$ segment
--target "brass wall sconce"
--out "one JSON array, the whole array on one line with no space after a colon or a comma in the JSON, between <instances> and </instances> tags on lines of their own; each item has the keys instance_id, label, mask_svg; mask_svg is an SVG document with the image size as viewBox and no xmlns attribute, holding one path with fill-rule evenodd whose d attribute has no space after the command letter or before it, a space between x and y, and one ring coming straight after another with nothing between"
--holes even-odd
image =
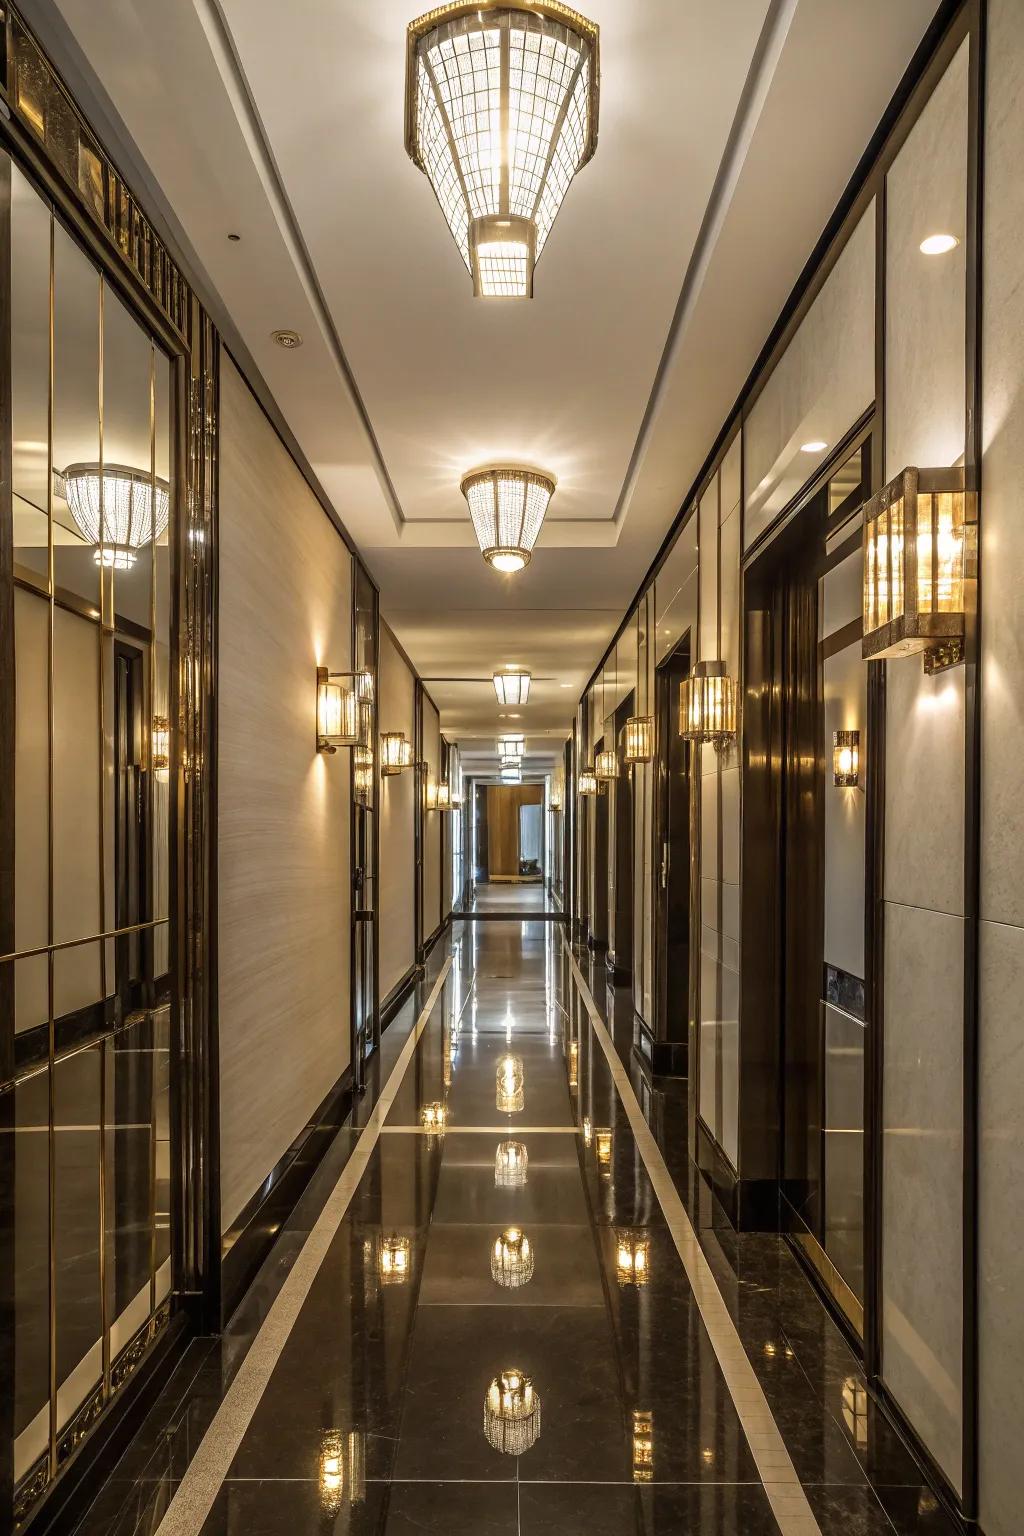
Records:
<instances>
[{"instance_id":1,"label":"brass wall sconce","mask_svg":"<svg viewBox=\"0 0 1024 1536\"><path fill-rule=\"evenodd\" d=\"M859 754L860 732L856 729L833 732L833 782L836 787L856 787L859 783Z\"/></svg>"},{"instance_id":2,"label":"brass wall sconce","mask_svg":"<svg viewBox=\"0 0 1024 1536\"><path fill-rule=\"evenodd\" d=\"M452 808L450 787L447 782L441 781L436 785L435 804L434 808L440 811L450 811Z\"/></svg>"},{"instance_id":3,"label":"brass wall sconce","mask_svg":"<svg viewBox=\"0 0 1024 1536\"><path fill-rule=\"evenodd\" d=\"M424 762L422 766L424 774L424 809L429 812L438 809L438 784Z\"/></svg>"},{"instance_id":4,"label":"brass wall sconce","mask_svg":"<svg viewBox=\"0 0 1024 1536\"><path fill-rule=\"evenodd\" d=\"M553 813L561 813L563 806L560 792L553 792L549 798L549 810Z\"/></svg>"},{"instance_id":5,"label":"brass wall sconce","mask_svg":"<svg viewBox=\"0 0 1024 1536\"><path fill-rule=\"evenodd\" d=\"M361 804L365 805L369 803L373 785L373 769L374 763L372 746L356 746L353 753L353 790L356 800Z\"/></svg>"},{"instance_id":6,"label":"brass wall sconce","mask_svg":"<svg viewBox=\"0 0 1024 1536\"><path fill-rule=\"evenodd\" d=\"M380 739L381 776L393 776L414 765L413 745L406 738L403 732L383 732Z\"/></svg>"},{"instance_id":7,"label":"brass wall sconce","mask_svg":"<svg viewBox=\"0 0 1024 1536\"><path fill-rule=\"evenodd\" d=\"M973 539L969 550L968 537L975 529L976 497L966 490L963 468L921 470L909 466L866 503L864 515L863 659L893 658L923 652L926 672L942 670L963 660L965 579L973 562Z\"/></svg>"},{"instance_id":8,"label":"brass wall sconce","mask_svg":"<svg viewBox=\"0 0 1024 1536\"><path fill-rule=\"evenodd\" d=\"M317 730L316 751L333 755L339 746L368 746L372 728L372 674L365 672L330 672L325 666L316 668L317 696Z\"/></svg>"},{"instance_id":9,"label":"brass wall sconce","mask_svg":"<svg viewBox=\"0 0 1024 1536\"><path fill-rule=\"evenodd\" d=\"M169 768L170 736L168 718L162 715L155 715L152 720L151 739L151 758L152 768L159 778L166 779Z\"/></svg>"},{"instance_id":10,"label":"brass wall sconce","mask_svg":"<svg viewBox=\"0 0 1024 1536\"><path fill-rule=\"evenodd\" d=\"M601 792L602 786L593 767L587 766L579 774L577 780L577 792L582 797L593 796Z\"/></svg>"},{"instance_id":11,"label":"brass wall sconce","mask_svg":"<svg viewBox=\"0 0 1024 1536\"><path fill-rule=\"evenodd\" d=\"M680 684L680 703L679 734L685 739L700 743L711 743L720 749L737 734L735 681L728 675L724 661L718 660L698 661L688 678Z\"/></svg>"},{"instance_id":12,"label":"brass wall sconce","mask_svg":"<svg viewBox=\"0 0 1024 1536\"><path fill-rule=\"evenodd\" d=\"M606 782L616 779L619 775L619 764L617 752L613 749L601 750L596 755L594 772L598 781Z\"/></svg>"},{"instance_id":13,"label":"brass wall sconce","mask_svg":"<svg viewBox=\"0 0 1024 1536\"><path fill-rule=\"evenodd\" d=\"M652 761L654 754L654 724L652 716L638 716L627 719L622 731L623 758L627 766Z\"/></svg>"}]
</instances>

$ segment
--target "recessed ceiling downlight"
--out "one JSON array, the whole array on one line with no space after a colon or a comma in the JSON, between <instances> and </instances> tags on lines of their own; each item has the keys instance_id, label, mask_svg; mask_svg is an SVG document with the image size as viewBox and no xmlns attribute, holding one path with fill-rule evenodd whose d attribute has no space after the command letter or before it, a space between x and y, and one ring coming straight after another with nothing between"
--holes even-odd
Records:
<instances>
[{"instance_id":1,"label":"recessed ceiling downlight","mask_svg":"<svg viewBox=\"0 0 1024 1536\"><path fill-rule=\"evenodd\" d=\"M497 570L508 573L521 571L529 562L556 484L551 477L535 471L509 467L494 467L476 471L465 476L461 483L461 490L467 501L476 536L484 559Z\"/></svg>"},{"instance_id":2,"label":"recessed ceiling downlight","mask_svg":"<svg viewBox=\"0 0 1024 1536\"><path fill-rule=\"evenodd\" d=\"M925 238L920 244L919 250L926 255L938 255L947 254L958 246L959 242L956 236L949 233L936 233Z\"/></svg>"},{"instance_id":3,"label":"recessed ceiling downlight","mask_svg":"<svg viewBox=\"0 0 1024 1536\"><path fill-rule=\"evenodd\" d=\"M301 335L297 331L286 329L279 329L271 332L271 338L274 343L287 350L293 350L299 348L303 344Z\"/></svg>"}]
</instances>

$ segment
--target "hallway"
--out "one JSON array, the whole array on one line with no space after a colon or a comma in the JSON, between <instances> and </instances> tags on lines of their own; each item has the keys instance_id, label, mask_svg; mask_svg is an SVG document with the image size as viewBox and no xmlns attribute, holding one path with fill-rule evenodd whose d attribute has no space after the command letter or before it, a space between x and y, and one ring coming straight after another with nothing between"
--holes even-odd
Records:
<instances>
[{"instance_id":1,"label":"hallway","mask_svg":"<svg viewBox=\"0 0 1024 1536\"><path fill-rule=\"evenodd\" d=\"M710 1195L680 1152L683 1099L656 1094L654 1123L668 1129L674 1184L582 974L571 965L559 923L461 923L446 950L439 946L419 995L384 1036L378 1080L331 1150L222 1341L197 1340L81 1527L81 1536L311 1531L405 1533L706 1533L710 1536L884 1536L951 1531L892 1431L867 1397L861 1370L780 1239L718 1227ZM489 1382L513 1370L530 1378L537 1415L502 1423L484 1411Z\"/></svg>"}]
</instances>

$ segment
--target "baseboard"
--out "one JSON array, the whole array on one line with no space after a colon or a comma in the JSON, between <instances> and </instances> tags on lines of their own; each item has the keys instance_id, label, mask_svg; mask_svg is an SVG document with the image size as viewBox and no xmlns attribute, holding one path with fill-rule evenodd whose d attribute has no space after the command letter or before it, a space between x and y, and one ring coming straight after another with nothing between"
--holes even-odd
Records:
<instances>
[{"instance_id":1,"label":"baseboard","mask_svg":"<svg viewBox=\"0 0 1024 1536\"><path fill-rule=\"evenodd\" d=\"M639 1014L634 1011L633 1047L636 1054L653 1076L687 1079L688 1071L688 1042L659 1041Z\"/></svg>"},{"instance_id":2,"label":"baseboard","mask_svg":"<svg viewBox=\"0 0 1024 1536\"><path fill-rule=\"evenodd\" d=\"M740 1179L735 1169L723 1150L702 1119L697 1115L696 1126L696 1161L699 1170L712 1190L734 1228L739 1228L740 1208Z\"/></svg>"},{"instance_id":3,"label":"baseboard","mask_svg":"<svg viewBox=\"0 0 1024 1536\"><path fill-rule=\"evenodd\" d=\"M425 941L420 950L420 967L424 965L435 945L450 926L451 914L449 913L439 924L433 932Z\"/></svg>"},{"instance_id":4,"label":"baseboard","mask_svg":"<svg viewBox=\"0 0 1024 1536\"><path fill-rule=\"evenodd\" d=\"M877 1378L869 1381L869 1389L892 1424L908 1452L918 1464L925 1481L956 1528L967 1536L980 1536L977 1522L965 1516L957 1493L916 1432L903 1411L883 1382Z\"/></svg>"},{"instance_id":5,"label":"baseboard","mask_svg":"<svg viewBox=\"0 0 1024 1536\"><path fill-rule=\"evenodd\" d=\"M130 1376L90 1428L80 1447L61 1469L20 1529L24 1536L49 1536L75 1530L108 1479L195 1334L189 1317L183 1309L174 1313Z\"/></svg>"},{"instance_id":6,"label":"baseboard","mask_svg":"<svg viewBox=\"0 0 1024 1536\"><path fill-rule=\"evenodd\" d=\"M380 1030L384 1030L402 1007L413 989L418 978L422 972L422 968L414 963L380 1004Z\"/></svg>"},{"instance_id":7,"label":"baseboard","mask_svg":"<svg viewBox=\"0 0 1024 1536\"><path fill-rule=\"evenodd\" d=\"M283 1223L287 1220L352 1107L352 1074L350 1066L340 1077L310 1119L233 1222L222 1240L221 1283L221 1319L224 1326L251 1284L270 1251Z\"/></svg>"}]
</instances>

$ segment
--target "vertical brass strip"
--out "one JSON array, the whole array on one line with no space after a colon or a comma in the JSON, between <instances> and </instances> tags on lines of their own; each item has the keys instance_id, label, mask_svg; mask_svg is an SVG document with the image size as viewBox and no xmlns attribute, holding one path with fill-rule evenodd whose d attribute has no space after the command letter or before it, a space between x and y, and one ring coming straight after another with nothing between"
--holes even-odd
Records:
<instances>
[{"instance_id":1,"label":"vertical brass strip","mask_svg":"<svg viewBox=\"0 0 1024 1536\"><path fill-rule=\"evenodd\" d=\"M109 566L109 618L106 605L108 596L105 566L102 557L106 532L105 521L104 429L105 359L105 285L103 275L98 274L98 376L97 391L100 521L100 604L101 622L97 628L98 692L99 726L98 738L99 760L99 899L101 932L107 928L105 777L106 755L106 658L112 651L111 635L114 619L114 563ZM107 1274L107 1171L106 1080L108 1043L105 1039L100 1046L99 1181L99 1230L98 1239L102 1381L103 1401L110 1396L110 1325ZM109 994L107 968L108 940L100 942L100 975L102 1008L105 1021Z\"/></svg>"},{"instance_id":2,"label":"vertical brass strip","mask_svg":"<svg viewBox=\"0 0 1024 1536\"><path fill-rule=\"evenodd\" d=\"M48 813L47 822L47 916L49 949L47 955L48 1023L48 1365L49 1389L48 1440L49 1476L54 1477L57 1467L56 1440L57 1358L56 1353L56 1223L55 1067L54 908L54 589L53 498L54 375L54 303L55 225L51 209L50 223L49 272L47 442L47 512L48 528L47 559L48 581L47 706L48 765L47 772Z\"/></svg>"},{"instance_id":3,"label":"vertical brass strip","mask_svg":"<svg viewBox=\"0 0 1024 1536\"><path fill-rule=\"evenodd\" d=\"M155 675L159 652L157 626L156 466L156 347L151 338L149 379L151 512L150 547L150 635L146 687L147 712L144 729L147 805L145 863L148 885L144 910L150 918L155 917L153 889L155 856L157 843L156 812L156 779L153 761L153 723L156 711ZM146 949L149 974L143 977L147 990L146 1005L150 1050L151 1117L149 1187L150 1251L150 1316L156 1310L156 1264L157 1242L156 1177L158 1120L158 1077L159 1055L155 1016L155 959L156 931L152 930ZM165 698L162 713L170 720L169 703ZM170 550L172 533L169 526L167 538ZM168 758L170 754L170 736L168 732Z\"/></svg>"}]
</instances>

